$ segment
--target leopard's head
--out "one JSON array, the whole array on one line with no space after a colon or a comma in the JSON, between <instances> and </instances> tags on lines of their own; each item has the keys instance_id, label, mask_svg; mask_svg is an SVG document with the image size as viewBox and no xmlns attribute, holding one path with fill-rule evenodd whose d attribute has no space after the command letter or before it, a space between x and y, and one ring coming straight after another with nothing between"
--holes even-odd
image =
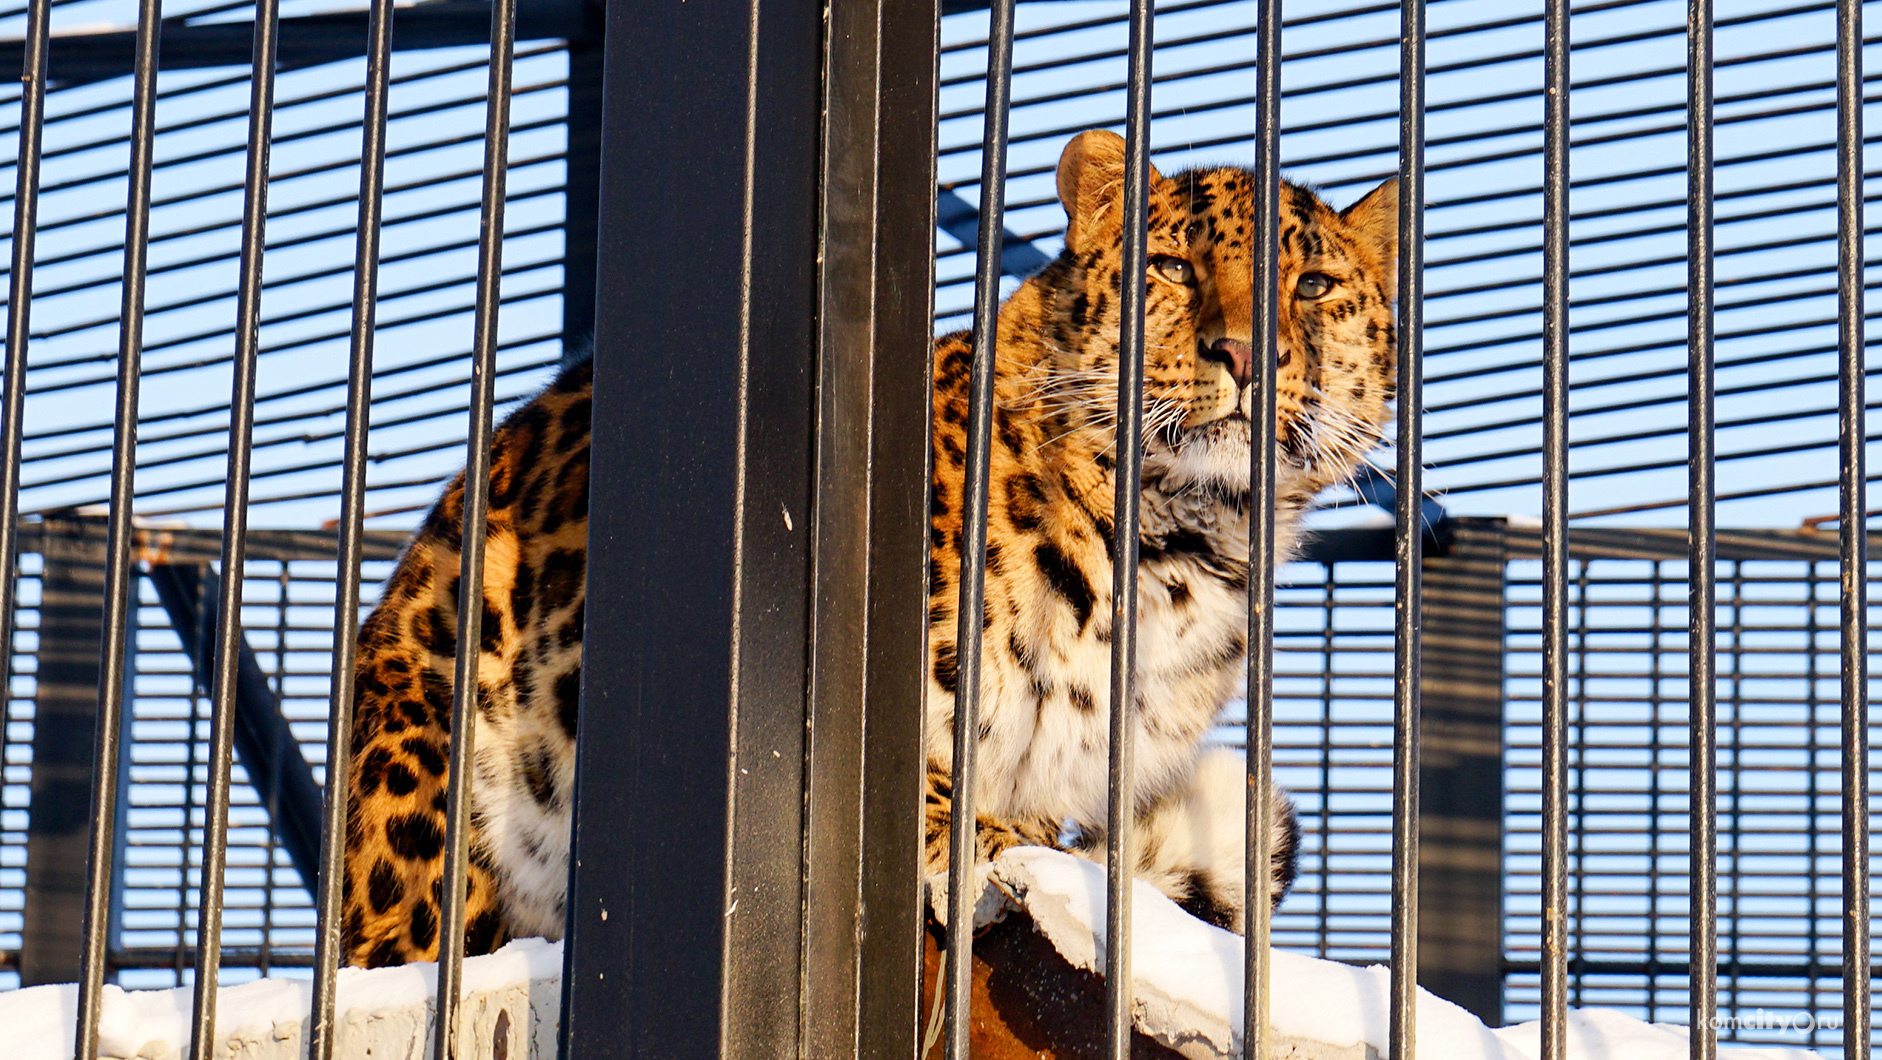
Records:
<instances>
[{"instance_id":1,"label":"leopard's head","mask_svg":"<svg viewBox=\"0 0 1882 1060\"><path fill-rule=\"evenodd\" d=\"M1253 335L1253 249L1256 203L1254 175L1243 168L1222 167L1151 176L1146 284L1145 467L1172 486L1245 492L1250 471ZM1277 350L1277 443L1283 492L1308 495L1347 477L1365 452L1379 442L1393 392L1395 365L1392 305L1397 247L1397 181L1389 179L1345 211L1335 211L1303 186L1282 185ZM1113 133L1093 130L1079 135L1064 149L1056 177L1068 221L1047 345L1053 350L1033 391L1068 420L1066 430L1114 445L1125 143Z\"/></svg>"}]
</instances>

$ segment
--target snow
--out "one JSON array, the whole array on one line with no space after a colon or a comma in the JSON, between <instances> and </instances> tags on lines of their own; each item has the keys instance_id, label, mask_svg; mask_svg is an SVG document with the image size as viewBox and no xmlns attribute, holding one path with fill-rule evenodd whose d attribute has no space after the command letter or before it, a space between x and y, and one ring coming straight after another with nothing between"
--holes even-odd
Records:
<instances>
[{"instance_id":1,"label":"snow","mask_svg":"<svg viewBox=\"0 0 1882 1060\"><path fill-rule=\"evenodd\" d=\"M1133 888L1135 1021L1139 1030L1193 1060L1224 1060L1241 1053L1243 939L1187 915L1152 886L1138 881ZM1361 968L1277 950L1272 952L1271 1035L1279 1055L1360 1059L1387 1056L1389 971L1381 966ZM980 924L1021 908L1071 965L1103 974L1105 882L1102 866L1043 847L1006 851L981 873L986 882L975 911ZM488 1055L497 1036L519 1045L510 1056L553 1057L562 959L562 944L529 938L464 963L464 1012L470 1055ZM342 1056L419 1056L431 1028L435 964L371 970L341 970L336 1021ZM261 979L219 991L215 1055L269 1060L302 1056L311 985L306 979ZM126 991L107 986L103 999L101 1055L168 1060L188 1047L192 990ZM1539 1023L1492 1030L1454 1004L1421 991L1416 1002L1419 1055L1444 1060L1540 1060ZM54 984L0 994L0 1021L8 1060L63 1060L72 1053L77 987ZM1645 1023L1614 1010L1588 1009L1568 1013L1570 1060L1686 1060L1688 1044L1685 1028ZM1719 1060L1821 1060L1815 1054L1794 1048L1720 1048ZM945 878L929 892L936 906L945 894Z\"/></svg>"},{"instance_id":2,"label":"snow","mask_svg":"<svg viewBox=\"0 0 1882 1060\"><path fill-rule=\"evenodd\" d=\"M1136 1028L1187 1057L1208 1060L1239 1056L1243 1006L1243 938L1190 917L1151 885L1138 881L1133 887L1133 969ZM1387 1056L1390 973L1386 966L1356 967L1274 949L1271 953L1271 1037L1277 1043L1293 1043L1303 1056ZM1106 881L1101 865L1042 847L1006 851L991 867L988 891L1000 900L978 904L977 923L1004 916L1002 907L1023 909L1072 966L1103 974ZM1492 1030L1462 1008L1420 990L1416 1006L1418 1055L1453 1060L1539 1060L1540 1024L1532 1023ZM1686 1028L1645 1023L1614 1010L1590 1009L1570 1012L1567 1026L1570 1060L1687 1060ZM1821 1060L1816 1054L1795 1048L1720 1048L1719 1060ZM944 895L945 883L930 894Z\"/></svg>"},{"instance_id":3,"label":"snow","mask_svg":"<svg viewBox=\"0 0 1882 1060\"><path fill-rule=\"evenodd\" d=\"M436 979L435 963L378 969L341 969L337 986L336 1020L343 1040L398 1040L427 1030ZM311 981L303 979L266 978L220 989L217 1002L216 1055L294 1055L305 1050L300 1034L311 1005ZM101 1056L163 1058L180 1055L188 1048L193 987L129 992L107 984L104 991L100 1029ZM512 942L495 953L465 960L463 993L467 1018L481 1016L489 1001L501 998L524 1011L556 1007L539 987L560 979L562 944L529 938ZM71 1056L77 1009L77 986L64 984L33 987L0 994L0 1027L6 1028L8 1060L62 1060ZM543 1026L518 1026L518 1030L534 1040L546 1038ZM546 1041L553 1042L554 1026L547 1026ZM495 1008L484 1023L495 1023ZM539 1013L529 1023L541 1024Z\"/></svg>"}]
</instances>

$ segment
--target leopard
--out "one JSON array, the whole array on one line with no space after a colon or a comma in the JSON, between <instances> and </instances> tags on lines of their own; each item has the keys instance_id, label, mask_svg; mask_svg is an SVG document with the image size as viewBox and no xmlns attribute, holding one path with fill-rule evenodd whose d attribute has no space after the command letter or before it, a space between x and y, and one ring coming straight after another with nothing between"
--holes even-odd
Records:
<instances>
[{"instance_id":1,"label":"leopard","mask_svg":"<svg viewBox=\"0 0 1882 1060\"><path fill-rule=\"evenodd\" d=\"M1056 183L1068 220L1064 251L999 308L982 674L975 797L977 861L1018 845L1043 845L1097 857L1103 848L1116 430L1124 150L1116 134L1096 129L1073 138L1061 155ZM1206 920L1240 929L1243 763L1208 744L1205 730L1235 689L1246 656L1255 177L1234 166L1151 175L1146 284L1146 368L1136 725L1139 874ZM473 754L465 953L489 953L512 938L563 934L584 624L592 363L581 359L501 423L492 436ZM357 636L341 932L346 963L374 967L435 959L439 937L465 486L460 473L411 537ZM1292 553L1313 498L1347 476L1388 425L1394 362L1391 298L1396 232L1396 185L1389 181L1341 212L1296 183L1281 188L1281 299L1277 350L1277 559ZM923 870L932 875L947 865L952 731L959 680L956 639L971 340L951 333L934 342ZM1287 797L1276 794L1275 900L1292 879L1297 833Z\"/></svg>"},{"instance_id":2,"label":"leopard","mask_svg":"<svg viewBox=\"0 0 1882 1060\"><path fill-rule=\"evenodd\" d=\"M1398 223L1397 179L1388 179L1339 212L1305 185L1284 181L1279 189L1278 301L1274 350L1255 349L1254 251L1259 185L1253 171L1224 165L1149 176L1145 276L1121 275L1126 145L1113 131L1089 130L1065 145L1055 177L1067 221L1063 253L1009 296L998 310L973 801L977 865L1016 845L1061 846L1097 857L1104 849L1107 808L1119 369L1123 282L1144 283L1144 374L1135 701L1128 705L1133 732L1135 873L1200 918L1239 932L1245 913L1245 765L1210 747L1208 733L1246 675L1255 355L1275 358L1275 565L1296 555L1314 499L1352 474L1389 425L1397 370L1394 321ZM957 632L973 342L966 331L937 340L933 409L925 869L937 880L945 866L952 812L950 774L960 677ZM1277 790L1270 804L1269 904L1278 904L1295 879L1300 834L1290 800Z\"/></svg>"}]
</instances>

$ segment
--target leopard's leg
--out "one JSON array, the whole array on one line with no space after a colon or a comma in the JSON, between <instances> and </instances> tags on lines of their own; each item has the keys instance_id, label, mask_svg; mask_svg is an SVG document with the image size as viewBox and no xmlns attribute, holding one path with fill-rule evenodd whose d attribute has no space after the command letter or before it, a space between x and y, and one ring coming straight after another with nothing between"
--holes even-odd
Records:
<instances>
[{"instance_id":1,"label":"leopard's leg","mask_svg":"<svg viewBox=\"0 0 1882 1060\"><path fill-rule=\"evenodd\" d=\"M983 864L996 858L1006 850L1019 846L1042 846L1063 849L1060 839L1061 825L1059 821L1035 816L1006 817L987 814L977 814L975 864ZM928 762L925 801L925 873L931 875L947 871L953 802L951 777L948 768L935 760Z\"/></svg>"},{"instance_id":2,"label":"leopard's leg","mask_svg":"<svg viewBox=\"0 0 1882 1060\"><path fill-rule=\"evenodd\" d=\"M1153 884L1195 917L1237 933L1243 932L1246 897L1244 860L1246 856L1245 797L1247 778L1244 756L1228 749L1214 749L1203 754L1187 783L1138 815L1133 840L1137 849L1137 877ZM1291 800L1276 787L1270 806L1269 907L1277 907L1296 878L1300 832ZM1102 862L1107 844L1102 831L1094 830L1079 836L1077 852Z\"/></svg>"}]
</instances>

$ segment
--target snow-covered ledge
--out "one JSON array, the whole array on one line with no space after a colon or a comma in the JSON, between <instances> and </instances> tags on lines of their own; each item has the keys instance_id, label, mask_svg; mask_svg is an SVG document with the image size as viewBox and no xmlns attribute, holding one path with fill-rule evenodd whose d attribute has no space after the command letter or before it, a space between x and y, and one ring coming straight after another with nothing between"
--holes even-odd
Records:
<instances>
[{"instance_id":1,"label":"snow-covered ledge","mask_svg":"<svg viewBox=\"0 0 1882 1060\"><path fill-rule=\"evenodd\" d=\"M560 1002L561 944L531 938L510 943L496 953L465 960L463 1022L467 1056L512 1060L554 1057ZM397 968L341 970L337 995L337 1056L392 1060L428 1058L437 967L421 964ZM246 1060L298 1060L306 1055L305 1029L312 987L306 979L270 978L222 988L218 1001L216 1056ZM101 1024L101 1056L142 1060L172 1060L183 1055L189 1043L191 989L127 991L106 987ZM0 994L0 1028L7 1060L66 1060L71 1056L78 992L73 985L47 985Z\"/></svg>"},{"instance_id":2,"label":"snow-covered ledge","mask_svg":"<svg viewBox=\"0 0 1882 1060\"><path fill-rule=\"evenodd\" d=\"M1244 939L1193 918L1149 884L1137 882L1133 894L1134 1023L1139 1031L1190 1060L1223 1060L1241 1055ZM1360 968L1276 950L1272 956L1271 1039L1276 1055L1301 1060L1375 1060L1388 1054L1389 970L1383 966ZM1022 910L1073 968L1103 974L1106 885L1101 865L1042 847L1007 851L986 870L989 884L976 909L977 924L991 923L1012 910ZM1535 1060L1540 1054L1539 1023L1492 1030L1462 1008L1420 990L1417 1003L1418 1055L1449 1060ZM1569 1056L1583 1060L1687 1060L1689 1046L1685 1028L1643 1022L1613 1010L1589 1009L1569 1013ZM1822 1060L1814 1053L1792 1048L1720 1048L1719 1060ZM945 879L931 881L931 899L945 893ZM939 919L943 902L930 901Z\"/></svg>"},{"instance_id":3,"label":"snow-covered ledge","mask_svg":"<svg viewBox=\"0 0 1882 1060\"><path fill-rule=\"evenodd\" d=\"M1240 1056L1243 939L1192 918L1146 883L1133 891L1135 1022L1139 1031L1190 1060L1220 1060ZM1273 954L1272 1031L1277 1056L1300 1060L1375 1060L1386 1055L1389 977L1385 967L1359 968L1278 951ZM561 945L532 938L465 962L467 1055L504 1060L553 1060L559 1012ZM1040 847L1011 850L984 870L988 884L975 912L983 925L1023 910L1041 936L1076 970L1102 974L1104 942L1092 928L1104 921L1105 881L1100 865ZM341 972L338 1002L339 1057L422 1060L433 1024L434 965ZM310 988L306 979L265 979L223 989L218 1004L216 1056L244 1060L295 1060L304 1055ZM190 990L126 991L107 988L101 1030L101 1055L126 1060L165 1060L181 1056L188 1044ZM1450 1002L1420 992L1417 1010L1419 1055L1444 1060L1536 1060L1540 1053L1537 1023L1493 1030ZM63 1060L71 1055L77 988L59 984L0 994L0 1039L6 1060ZM1582 1010L1569 1014L1570 1056L1582 1060L1685 1060L1689 1052L1684 1028L1648 1024L1610 1010ZM1821 1060L1815 1054L1792 1048L1721 1048L1719 1060Z\"/></svg>"}]
</instances>

